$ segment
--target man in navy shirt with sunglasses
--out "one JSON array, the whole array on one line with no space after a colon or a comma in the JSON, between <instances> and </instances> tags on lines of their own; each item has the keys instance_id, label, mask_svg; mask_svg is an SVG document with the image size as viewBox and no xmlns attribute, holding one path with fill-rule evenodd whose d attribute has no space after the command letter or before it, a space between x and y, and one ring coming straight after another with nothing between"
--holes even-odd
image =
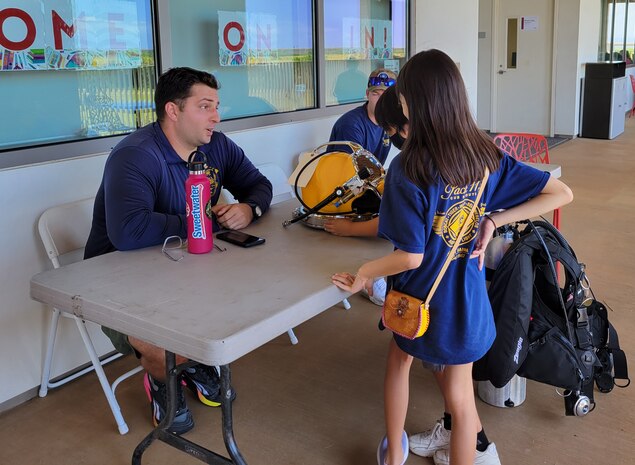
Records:
<instances>
[{"instance_id":1,"label":"man in navy shirt with sunglasses","mask_svg":"<svg viewBox=\"0 0 635 465\"><path fill-rule=\"evenodd\" d=\"M391 147L390 139L387 133L378 125L374 115L376 103L385 90L396 83L396 74L388 69L379 68L370 73L366 92L367 102L341 116L334 124L329 141L349 141L357 143L370 152L383 164L386 160Z\"/></svg>"}]
</instances>

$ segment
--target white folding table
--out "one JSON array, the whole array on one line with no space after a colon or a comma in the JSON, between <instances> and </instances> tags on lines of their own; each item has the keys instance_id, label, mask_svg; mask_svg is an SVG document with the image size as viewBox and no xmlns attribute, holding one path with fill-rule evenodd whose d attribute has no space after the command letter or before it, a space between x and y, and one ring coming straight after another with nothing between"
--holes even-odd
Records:
<instances>
[{"instance_id":1,"label":"white folding table","mask_svg":"<svg viewBox=\"0 0 635 465\"><path fill-rule=\"evenodd\" d=\"M291 200L273 206L269 212L244 231L266 238L265 244L248 249L217 241L228 250L201 255L184 254L184 258L176 263L163 255L160 247L111 253L38 274L31 279L31 295L34 299L166 349L168 377L169 407L164 421L138 446L133 455L133 463L141 463L141 455L154 439L159 439L208 463L246 463L239 451L233 436L231 402L230 363L343 300L350 295L332 284L330 278L333 272L357 269L362 263L390 252L392 248L389 242L377 238L339 237L298 224L283 228L283 221L290 218L298 201ZM177 375L185 367L175 367L175 353L200 363L221 368L223 435L230 460L167 431L175 413Z\"/></svg>"}]
</instances>

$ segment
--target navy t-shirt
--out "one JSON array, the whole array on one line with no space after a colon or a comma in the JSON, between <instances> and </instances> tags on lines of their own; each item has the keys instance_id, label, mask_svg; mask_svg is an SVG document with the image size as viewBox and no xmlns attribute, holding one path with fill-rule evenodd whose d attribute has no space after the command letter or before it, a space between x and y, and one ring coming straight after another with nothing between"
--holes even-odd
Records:
<instances>
[{"instance_id":1,"label":"navy t-shirt","mask_svg":"<svg viewBox=\"0 0 635 465\"><path fill-rule=\"evenodd\" d=\"M337 120L332 129L329 141L349 141L357 143L370 152L384 165L391 147L390 139L386 132L379 126L373 123L369 118L367 112L367 103L344 114ZM344 152L348 153L351 151L347 149Z\"/></svg>"},{"instance_id":2,"label":"navy t-shirt","mask_svg":"<svg viewBox=\"0 0 635 465\"><path fill-rule=\"evenodd\" d=\"M166 237L176 235L185 238L187 234L185 211L185 181L189 174L187 163L175 152L159 125L156 121L132 133L115 146L106 162L102 182L96 195L92 226L85 250L85 259L116 250L137 249L162 243ZM272 200L272 185L254 166L239 147L222 133L214 132L210 142L198 148L207 155L207 175L210 180L212 206L217 203L223 186L240 202L249 202L259 206L264 213ZM214 216L213 221L214 232L219 229Z\"/></svg>"},{"instance_id":3,"label":"navy t-shirt","mask_svg":"<svg viewBox=\"0 0 635 465\"><path fill-rule=\"evenodd\" d=\"M486 291L484 269L479 272L477 259L469 259L482 215L485 211L508 209L524 202L540 193L549 179L549 174L522 164L508 156L504 156L497 171L491 173L475 214L466 220L471 222L457 249L456 253L430 303L430 326L422 337L412 340L394 335L397 344L405 352L428 362L438 364L464 364L478 360L487 352L495 337L495 328L491 306ZM422 299L426 298L460 230L464 219L470 212L482 180L466 186L454 187L441 182L421 188L409 180L404 173L399 154L388 171L380 208L379 235L391 241L396 248L409 253L424 253L421 267L389 277L389 287Z\"/></svg>"}]
</instances>

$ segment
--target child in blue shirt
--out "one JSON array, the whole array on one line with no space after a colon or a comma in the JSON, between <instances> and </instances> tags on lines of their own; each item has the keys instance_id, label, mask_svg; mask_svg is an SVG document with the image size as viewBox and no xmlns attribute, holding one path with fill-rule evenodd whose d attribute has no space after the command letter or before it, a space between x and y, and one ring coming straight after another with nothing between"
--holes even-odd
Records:
<instances>
[{"instance_id":1,"label":"child in blue shirt","mask_svg":"<svg viewBox=\"0 0 635 465\"><path fill-rule=\"evenodd\" d=\"M389 287L419 298L425 299L455 239L457 211L470 210L487 167L491 174L474 215L466 220L470 224L430 305L430 326L422 337L412 340L396 335L390 342L384 388L386 436L378 448L378 465L397 465L405 463L408 452L408 438L403 430L408 404L408 378L413 356L431 364L445 365L444 399L452 417L452 434L449 453L434 459L437 464L444 459L455 465L473 465L475 457L474 439L479 425L472 383L472 364L486 353L495 338L495 326L485 286L483 263L485 248L496 226L532 217L561 206L572 200L572 193L567 186L547 174L521 164L500 152L488 136L478 128L471 114L464 84L459 71L452 59L439 50L428 50L417 54L409 60L401 71L397 89L403 112L409 121L408 135L401 154L391 163L380 208L379 235L391 241L396 249L390 254L362 265L356 274L338 273L332 277L335 285L352 293L369 287L377 276L389 275ZM497 211L488 216L482 215L486 211Z\"/></svg>"}]
</instances>

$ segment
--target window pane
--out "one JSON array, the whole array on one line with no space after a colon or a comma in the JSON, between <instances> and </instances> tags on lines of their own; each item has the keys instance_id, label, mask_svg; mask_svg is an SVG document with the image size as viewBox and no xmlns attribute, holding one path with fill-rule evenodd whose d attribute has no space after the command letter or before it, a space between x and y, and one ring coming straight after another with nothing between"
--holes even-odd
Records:
<instances>
[{"instance_id":1,"label":"window pane","mask_svg":"<svg viewBox=\"0 0 635 465\"><path fill-rule=\"evenodd\" d=\"M624 0L602 0L602 22L600 46L598 59L601 61L624 61L628 64L633 64L633 54L635 43L635 2L627 2Z\"/></svg>"},{"instance_id":2,"label":"window pane","mask_svg":"<svg viewBox=\"0 0 635 465\"><path fill-rule=\"evenodd\" d=\"M625 60L627 65L635 63L635 2L631 1L628 5L627 16L626 39L626 45Z\"/></svg>"},{"instance_id":3,"label":"window pane","mask_svg":"<svg viewBox=\"0 0 635 465\"><path fill-rule=\"evenodd\" d=\"M153 98L155 79L150 4L150 0L112 0L101 2L94 0L25 0L15 3L14 8L0 8L0 99L5 109L1 117L0 151L57 142L75 141L130 132L153 119Z\"/></svg>"},{"instance_id":4,"label":"window pane","mask_svg":"<svg viewBox=\"0 0 635 465\"><path fill-rule=\"evenodd\" d=\"M380 67L390 69L397 73L406 60L407 54L407 0L380 1L372 0L346 1L338 0L324 0L324 34L325 48L326 100L327 106L361 101L365 98L368 76L372 70Z\"/></svg>"},{"instance_id":5,"label":"window pane","mask_svg":"<svg viewBox=\"0 0 635 465\"><path fill-rule=\"evenodd\" d=\"M313 17L311 0L189 0L185 8L182 0L167 0L170 31L169 56L162 56L168 67L187 66L208 71L215 75L220 83L221 115L223 119L230 119L310 108L316 107L313 42Z\"/></svg>"},{"instance_id":6,"label":"window pane","mask_svg":"<svg viewBox=\"0 0 635 465\"><path fill-rule=\"evenodd\" d=\"M511 69L515 69L517 61L517 47L518 25L518 18L507 18L507 31L506 64L506 68Z\"/></svg>"},{"instance_id":7,"label":"window pane","mask_svg":"<svg viewBox=\"0 0 635 465\"><path fill-rule=\"evenodd\" d=\"M609 26L609 38L612 39L613 47L612 61L624 61L623 53L625 24L626 3L623 0L615 2L615 5L609 5L609 18L614 15L614 19Z\"/></svg>"}]
</instances>

